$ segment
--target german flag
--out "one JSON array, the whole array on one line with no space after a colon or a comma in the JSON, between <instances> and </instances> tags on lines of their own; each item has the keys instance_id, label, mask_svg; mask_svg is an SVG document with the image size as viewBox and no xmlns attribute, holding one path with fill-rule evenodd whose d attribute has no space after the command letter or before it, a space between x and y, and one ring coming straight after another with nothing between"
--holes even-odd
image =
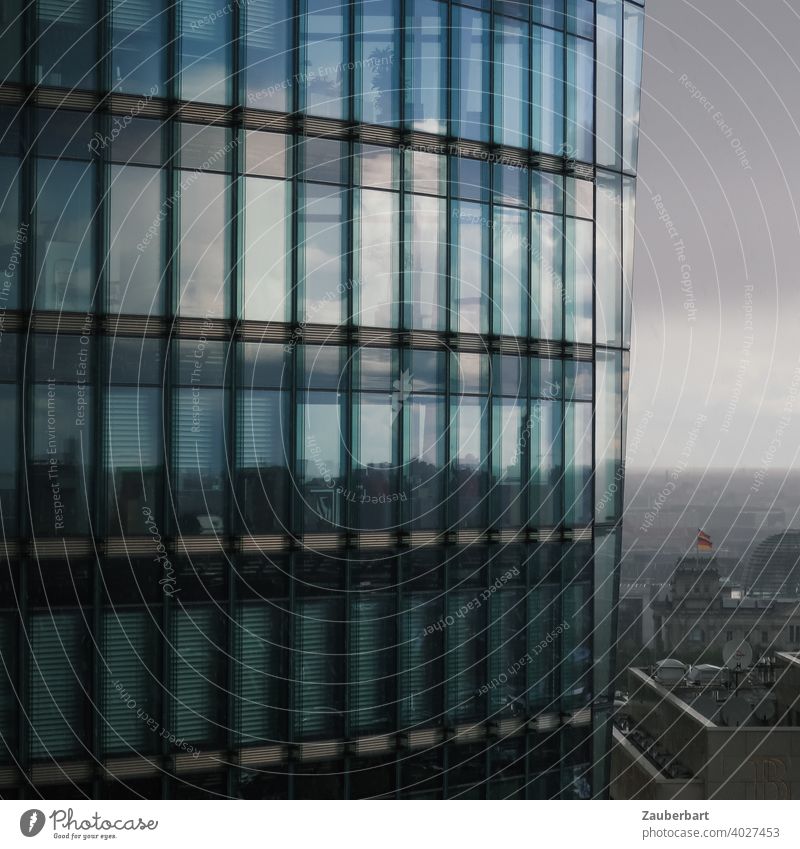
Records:
<instances>
[{"instance_id":1,"label":"german flag","mask_svg":"<svg viewBox=\"0 0 800 849\"><path fill-rule=\"evenodd\" d=\"M710 552L713 548L713 544L711 538L703 531L698 529L696 544L697 550L700 551Z\"/></svg>"}]
</instances>

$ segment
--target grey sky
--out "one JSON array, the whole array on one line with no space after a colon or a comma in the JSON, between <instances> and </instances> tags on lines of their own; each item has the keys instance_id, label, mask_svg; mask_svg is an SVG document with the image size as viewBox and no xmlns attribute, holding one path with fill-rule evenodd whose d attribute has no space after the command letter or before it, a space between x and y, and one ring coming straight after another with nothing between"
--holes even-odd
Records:
<instances>
[{"instance_id":1,"label":"grey sky","mask_svg":"<svg viewBox=\"0 0 800 849\"><path fill-rule=\"evenodd\" d=\"M633 341L627 459L631 467L716 466L783 467L800 465L800 53L800 0L648 0L641 119ZM678 258L680 240L685 248L685 263ZM750 316L746 286L752 286ZM673 231L659 215L671 218ZM709 418L694 426L701 413ZM660 194L662 207L652 200Z\"/></svg>"}]
</instances>

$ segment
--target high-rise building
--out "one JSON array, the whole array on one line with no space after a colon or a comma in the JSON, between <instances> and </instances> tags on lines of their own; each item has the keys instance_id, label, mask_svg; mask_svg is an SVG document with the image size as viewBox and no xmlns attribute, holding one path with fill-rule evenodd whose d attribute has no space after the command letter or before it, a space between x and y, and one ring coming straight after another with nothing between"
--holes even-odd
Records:
<instances>
[{"instance_id":1,"label":"high-rise building","mask_svg":"<svg viewBox=\"0 0 800 849\"><path fill-rule=\"evenodd\" d=\"M585 797L606 795L629 339L643 6L628 0L477 0L461 3L436 0L72 0L5 0L0 11L0 268L0 408L6 429L0 472L4 557L0 580L0 795L39 797Z\"/></svg>"}]
</instances>

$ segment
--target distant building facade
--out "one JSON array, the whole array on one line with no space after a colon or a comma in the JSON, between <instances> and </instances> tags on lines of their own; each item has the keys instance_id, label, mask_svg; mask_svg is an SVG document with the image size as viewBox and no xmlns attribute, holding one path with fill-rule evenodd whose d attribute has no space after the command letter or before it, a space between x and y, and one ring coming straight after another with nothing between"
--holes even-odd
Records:
<instances>
[{"instance_id":1,"label":"distant building facade","mask_svg":"<svg viewBox=\"0 0 800 849\"><path fill-rule=\"evenodd\" d=\"M660 656L675 655L696 660L703 654L710 659L720 661L722 649L726 642L747 640L757 656L780 651L792 651L800 648L800 602L797 597L760 596L747 594L743 588L722 580L714 558L698 559L691 557L680 562L673 575L667 592L652 602L655 651Z\"/></svg>"}]
</instances>

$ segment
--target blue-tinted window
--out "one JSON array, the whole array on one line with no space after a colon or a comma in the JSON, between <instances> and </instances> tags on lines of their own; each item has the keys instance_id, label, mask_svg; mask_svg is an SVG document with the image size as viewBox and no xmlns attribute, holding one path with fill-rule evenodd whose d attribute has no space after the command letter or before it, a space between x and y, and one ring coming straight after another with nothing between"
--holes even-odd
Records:
<instances>
[{"instance_id":1,"label":"blue-tinted window","mask_svg":"<svg viewBox=\"0 0 800 849\"><path fill-rule=\"evenodd\" d=\"M522 336L527 335L528 283L527 274L528 215L525 211L508 208L496 207L494 226L494 259L493 302L495 332L503 335Z\"/></svg>"},{"instance_id":2,"label":"blue-tinted window","mask_svg":"<svg viewBox=\"0 0 800 849\"><path fill-rule=\"evenodd\" d=\"M407 104L406 109L408 123L416 130L440 134L445 133L447 128L445 94L447 43L448 45L447 5L433 0L412 0L407 7L406 33L408 41L406 50L405 71Z\"/></svg>"},{"instance_id":3,"label":"blue-tinted window","mask_svg":"<svg viewBox=\"0 0 800 849\"><path fill-rule=\"evenodd\" d=\"M98 28L96 20L97 5L93 0L76 0L66 5L60 0L38 0L38 51L37 80L44 85L68 88L95 88L97 84L97 36Z\"/></svg>"},{"instance_id":4,"label":"blue-tinted window","mask_svg":"<svg viewBox=\"0 0 800 849\"><path fill-rule=\"evenodd\" d=\"M562 338L563 302L562 294L563 286L563 226L561 217L547 214L534 214L532 225L531 272L532 316L532 334L536 337L544 339L558 339Z\"/></svg>"},{"instance_id":5,"label":"blue-tinted window","mask_svg":"<svg viewBox=\"0 0 800 849\"><path fill-rule=\"evenodd\" d=\"M530 44L529 27L520 21L497 17L495 27L495 116L494 140L498 143L518 147L527 147L529 130L529 66Z\"/></svg>"},{"instance_id":6,"label":"blue-tinted window","mask_svg":"<svg viewBox=\"0 0 800 849\"><path fill-rule=\"evenodd\" d=\"M346 295L350 285L345 278L344 243L345 194L340 190L316 184L305 184L300 217L302 230L302 268L300 280L300 290L302 295L298 309L300 318L311 323L338 324L344 317Z\"/></svg>"},{"instance_id":7,"label":"blue-tinted window","mask_svg":"<svg viewBox=\"0 0 800 849\"><path fill-rule=\"evenodd\" d=\"M39 160L37 164L36 230L37 262L35 289L35 302L39 309L78 311L87 309L92 299L95 282L94 269L93 166L80 162Z\"/></svg>"},{"instance_id":8,"label":"blue-tinted window","mask_svg":"<svg viewBox=\"0 0 800 849\"><path fill-rule=\"evenodd\" d=\"M109 204L109 257L107 270L109 311L114 312L153 315L163 314L166 282L163 275L164 259L163 241L166 235L166 224L158 217L162 211L165 192L165 176L158 170L134 166L112 166L110 173Z\"/></svg>"},{"instance_id":9,"label":"blue-tinted window","mask_svg":"<svg viewBox=\"0 0 800 849\"><path fill-rule=\"evenodd\" d=\"M301 55L301 77L304 87L304 108L309 114L330 118L345 118L348 114L348 101L350 82L349 62L347 44L349 5L339 0L305 0L306 12L303 18L303 41Z\"/></svg>"},{"instance_id":10,"label":"blue-tinted window","mask_svg":"<svg viewBox=\"0 0 800 849\"><path fill-rule=\"evenodd\" d=\"M0 82L20 82L23 76L22 53L23 25L24 20L21 11L23 7L23 0L7 0L0 7Z\"/></svg>"},{"instance_id":11,"label":"blue-tinted window","mask_svg":"<svg viewBox=\"0 0 800 849\"><path fill-rule=\"evenodd\" d=\"M283 181L250 177L245 179L244 293L243 318L254 320L287 321L290 315L291 307L289 277L289 251L288 240L289 207L289 184Z\"/></svg>"},{"instance_id":12,"label":"blue-tinted window","mask_svg":"<svg viewBox=\"0 0 800 849\"><path fill-rule=\"evenodd\" d=\"M564 153L564 90L563 67L564 38L562 33L542 27L534 27L533 66L534 70L532 100L533 104L533 132L532 145L534 150L556 155Z\"/></svg>"},{"instance_id":13,"label":"blue-tinted window","mask_svg":"<svg viewBox=\"0 0 800 849\"><path fill-rule=\"evenodd\" d=\"M345 518L344 513L348 500L352 500L352 494L348 492L344 475L342 402L335 392L307 392L300 400L299 416L301 424L298 436L298 459L302 491L301 496L303 516L303 525L306 531L329 531L342 525Z\"/></svg>"},{"instance_id":14,"label":"blue-tinted window","mask_svg":"<svg viewBox=\"0 0 800 849\"><path fill-rule=\"evenodd\" d=\"M168 11L163 0L113 0L111 16L111 84L115 90L123 93L162 97L166 97L166 86Z\"/></svg>"},{"instance_id":15,"label":"blue-tinted window","mask_svg":"<svg viewBox=\"0 0 800 849\"><path fill-rule=\"evenodd\" d=\"M591 163L593 156L594 98L594 59L592 42L570 36L567 45L567 90L566 113L567 129L566 150L568 157Z\"/></svg>"},{"instance_id":16,"label":"blue-tinted window","mask_svg":"<svg viewBox=\"0 0 800 849\"><path fill-rule=\"evenodd\" d=\"M180 172L181 186L180 206L181 216L180 270L178 311L184 316L209 317L225 317L228 313L228 280L227 203L226 194L228 178L220 174Z\"/></svg>"},{"instance_id":17,"label":"blue-tinted window","mask_svg":"<svg viewBox=\"0 0 800 849\"><path fill-rule=\"evenodd\" d=\"M86 382L78 383L76 373L82 364L79 353L66 365L75 377L73 383L38 383L33 390L33 435L29 471L29 484L34 530L42 536L62 536L88 533L92 514L86 508L93 503L91 495L94 437L92 409L92 389Z\"/></svg>"},{"instance_id":18,"label":"blue-tinted window","mask_svg":"<svg viewBox=\"0 0 800 849\"><path fill-rule=\"evenodd\" d=\"M454 208L454 213L451 220L453 239L451 282L451 325L461 333L486 333L488 328L489 236L490 232L488 205L460 202Z\"/></svg>"},{"instance_id":19,"label":"blue-tinted window","mask_svg":"<svg viewBox=\"0 0 800 849\"><path fill-rule=\"evenodd\" d=\"M238 397L238 414L237 505L242 531L249 533L284 533L288 528L290 498L294 489L290 476L292 452L287 393L277 390L245 390Z\"/></svg>"},{"instance_id":20,"label":"blue-tinted window","mask_svg":"<svg viewBox=\"0 0 800 849\"><path fill-rule=\"evenodd\" d=\"M269 2L246 4L246 31L244 56L246 88L245 105L250 108L267 109L275 111L290 111L297 82L293 77L293 56L292 43L294 32L291 1L287 0L269 0Z\"/></svg>"},{"instance_id":21,"label":"blue-tinted window","mask_svg":"<svg viewBox=\"0 0 800 849\"><path fill-rule=\"evenodd\" d=\"M359 6L360 14L356 71L356 89L358 96L356 118L367 123L385 125L396 125L399 115L400 88L399 83L399 0L372 0Z\"/></svg>"},{"instance_id":22,"label":"blue-tinted window","mask_svg":"<svg viewBox=\"0 0 800 849\"><path fill-rule=\"evenodd\" d=\"M180 4L180 90L182 99L219 104L229 104L232 87L232 28L233 15L221 13L218 0L193 0L192 4Z\"/></svg>"},{"instance_id":23,"label":"blue-tinted window","mask_svg":"<svg viewBox=\"0 0 800 849\"><path fill-rule=\"evenodd\" d=\"M488 100L489 96L490 62L489 18L487 14L455 5L452 10L454 51L452 62L452 102L451 106L455 134L464 138L485 141L489 140Z\"/></svg>"},{"instance_id":24,"label":"blue-tinted window","mask_svg":"<svg viewBox=\"0 0 800 849\"><path fill-rule=\"evenodd\" d=\"M0 255L2 259L0 282L0 310L16 308L20 302L20 298L22 282L20 270L30 236L30 226L20 217L20 160L13 157L0 157L0 186L5 187L0 189Z\"/></svg>"},{"instance_id":25,"label":"blue-tinted window","mask_svg":"<svg viewBox=\"0 0 800 849\"><path fill-rule=\"evenodd\" d=\"M161 502L163 442L161 407L162 388L143 386L115 386L106 388L105 433L104 446L109 496L107 522L110 535L146 534L148 514L158 514L158 506Z\"/></svg>"},{"instance_id":26,"label":"blue-tinted window","mask_svg":"<svg viewBox=\"0 0 800 849\"><path fill-rule=\"evenodd\" d=\"M355 290L354 322L363 325L382 327L396 326L396 313L399 240L398 202L396 193L366 190L358 191L357 250L355 275L357 282Z\"/></svg>"},{"instance_id":27,"label":"blue-tinted window","mask_svg":"<svg viewBox=\"0 0 800 849\"><path fill-rule=\"evenodd\" d=\"M174 421L173 425L174 455L173 472L171 476L173 507L177 524L183 534L214 535L225 532L225 521L227 505L226 493L230 476L226 454L226 419L227 391L199 384L175 390Z\"/></svg>"}]
</instances>

